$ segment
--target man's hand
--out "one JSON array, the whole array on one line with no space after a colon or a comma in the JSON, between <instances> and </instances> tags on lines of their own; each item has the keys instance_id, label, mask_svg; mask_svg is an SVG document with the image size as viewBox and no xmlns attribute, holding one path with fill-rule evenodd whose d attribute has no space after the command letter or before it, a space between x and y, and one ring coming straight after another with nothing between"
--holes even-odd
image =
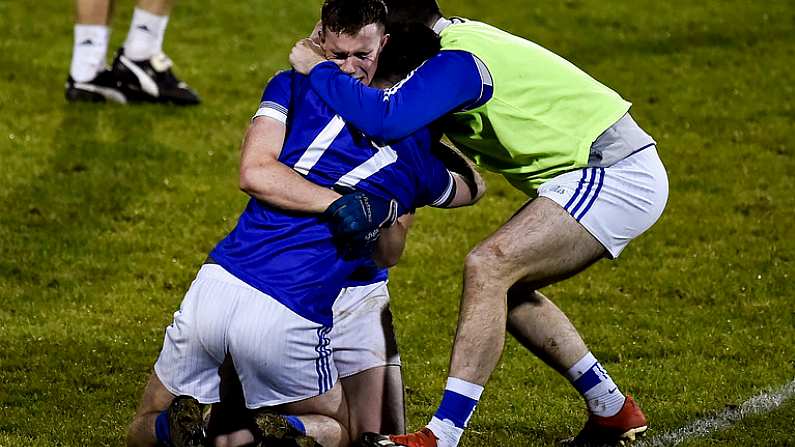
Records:
<instances>
[{"instance_id":1,"label":"man's hand","mask_svg":"<svg viewBox=\"0 0 795 447\"><path fill-rule=\"evenodd\" d=\"M358 191L354 191L344 195L332 203L322 215L330 222L332 232L346 258L371 256L375 251L380 234L380 228L385 228L394 224L397 218L397 202L393 200L384 200Z\"/></svg>"},{"instance_id":2,"label":"man's hand","mask_svg":"<svg viewBox=\"0 0 795 447\"><path fill-rule=\"evenodd\" d=\"M318 44L307 38L305 38L297 42L292 49L289 58L290 63L297 72L308 75L315 66L320 63L326 61L321 48Z\"/></svg>"},{"instance_id":3,"label":"man's hand","mask_svg":"<svg viewBox=\"0 0 795 447\"><path fill-rule=\"evenodd\" d=\"M387 200L372 196L359 191L355 191L345 194L336 200L324 211L323 215L331 222L332 230L335 236L343 236L372 231L380 228L392 226L397 218L397 203L394 199Z\"/></svg>"}]
</instances>

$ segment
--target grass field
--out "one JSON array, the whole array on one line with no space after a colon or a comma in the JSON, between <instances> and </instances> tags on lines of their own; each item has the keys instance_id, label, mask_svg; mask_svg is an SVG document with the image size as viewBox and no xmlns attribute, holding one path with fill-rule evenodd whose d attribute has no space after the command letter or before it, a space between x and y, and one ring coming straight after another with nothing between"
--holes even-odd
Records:
<instances>
[{"instance_id":1,"label":"grass field","mask_svg":"<svg viewBox=\"0 0 795 447\"><path fill-rule=\"evenodd\" d=\"M233 225L247 198L237 188L238 144L266 80L285 65L292 42L312 29L320 7L317 1L184 2L176 6L166 38L166 50L177 63L177 73L198 90L205 102L197 108L66 104L62 96L72 45L71 2L0 1L0 409L0 446L119 446L161 342L163 330L208 251ZM792 139L795 122L795 3L789 0L621 1L572 0L553 2L462 0L441 3L448 13L481 19L534 40L567 57L633 102L633 116L656 138L670 177L671 193L666 213L653 229L630 245L618 261L599 263L580 276L545 290L574 322L621 387L635 396L650 417L652 438L741 403L764 390L782 386L795 379L795 150ZM463 257L470 248L508 218L524 199L501 179L489 175L490 192L476 207L449 212L429 210L420 211L405 257L392 275L393 308L403 355L410 427L422 426L435 409L443 387L456 317ZM586 419L582 403L568 384L511 340L462 445L548 445L575 432ZM790 400L772 413L752 416L727 429L687 441L683 445L795 445L795 405ZM124 40L132 2L119 2L110 51Z\"/></svg>"}]
</instances>

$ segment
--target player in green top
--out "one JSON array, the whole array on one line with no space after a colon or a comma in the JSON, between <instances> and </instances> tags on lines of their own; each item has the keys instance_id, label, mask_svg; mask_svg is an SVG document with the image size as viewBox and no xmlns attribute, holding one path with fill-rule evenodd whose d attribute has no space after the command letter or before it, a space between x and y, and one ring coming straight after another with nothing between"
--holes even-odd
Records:
<instances>
[{"instance_id":1,"label":"player in green top","mask_svg":"<svg viewBox=\"0 0 795 447\"><path fill-rule=\"evenodd\" d=\"M388 7L393 21L418 20L439 33L443 50L390 90L371 89L345 76L334 62L325 62L309 39L297 43L290 56L294 68L309 75L314 90L347 121L375 139L396 139L440 118L445 133L481 167L500 173L532 198L509 221L471 251L465 262L465 280L458 326L445 394L432 420L422 431L404 436L372 437L370 445L456 446L503 349L505 325L520 342L565 377L585 397L590 417L574 444L609 443L633 439L647 428L646 418L632 398L623 394L587 347L569 319L538 289L576 274L602 258L616 258L628 242L647 230L660 216L668 197L667 177L652 138L637 125L628 112L630 103L561 57L533 43L482 23L460 19L445 19L434 0L388 0Z\"/></svg>"}]
</instances>

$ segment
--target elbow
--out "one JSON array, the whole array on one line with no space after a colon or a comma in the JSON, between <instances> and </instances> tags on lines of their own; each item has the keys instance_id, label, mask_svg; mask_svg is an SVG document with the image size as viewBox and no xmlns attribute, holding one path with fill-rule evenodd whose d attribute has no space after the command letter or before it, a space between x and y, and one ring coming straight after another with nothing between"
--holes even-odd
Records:
<instances>
[{"instance_id":1,"label":"elbow","mask_svg":"<svg viewBox=\"0 0 795 447\"><path fill-rule=\"evenodd\" d=\"M376 254L373 258L376 265L380 268L390 268L395 266L399 263L400 255Z\"/></svg>"},{"instance_id":2,"label":"elbow","mask_svg":"<svg viewBox=\"0 0 795 447\"><path fill-rule=\"evenodd\" d=\"M384 267L390 268L395 266L398 264L402 254L402 251L397 253L393 253L385 257L384 262Z\"/></svg>"},{"instance_id":3,"label":"elbow","mask_svg":"<svg viewBox=\"0 0 795 447\"><path fill-rule=\"evenodd\" d=\"M258 186L257 177L257 169L250 167L243 166L240 170L239 179L239 189L249 195L252 195L256 192L261 189L256 186Z\"/></svg>"}]
</instances>

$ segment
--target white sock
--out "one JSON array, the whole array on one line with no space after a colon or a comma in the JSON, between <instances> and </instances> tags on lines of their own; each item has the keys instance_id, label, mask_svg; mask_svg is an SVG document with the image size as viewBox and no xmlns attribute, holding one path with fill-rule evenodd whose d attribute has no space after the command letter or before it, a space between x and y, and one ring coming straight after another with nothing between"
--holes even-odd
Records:
<instances>
[{"instance_id":1,"label":"white sock","mask_svg":"<svg viewBox=\"0 0 795 447\"><path fill-rule=\"evenodd\" d=\"M437 447L457 447L461 437L463 435L464 429L456 427L451 421L438 419L434 416L427 425L427 426L437 438Z\"/></svg>"},{"instance_id":2,"label":"white sock","mask_svg":"<svg viewBox=\"0 0 795 447\"><path fill-rule=\"evenodd\" d=\"M585 399L589 410L594 415L606 417L613 416L619 412L624 404L625 398L611 378L592 353L588 352L585 356L578 361L568 370L566 375L570 381Z\"/></svg>"},{"instance_id":3,"label":"white sock","mask_svg":"<svg viewBox=\"0 0 795 447\"><path fill-rule=\"evenodd\" d=\"M162 46L165 32L169 16L162 16L156 15L136 7L131 22L129 31L124 46L124 54L131 60L136 61L147 60L156 55L162 52Z\"/></svg>"},{"instance_id":4,"label":"white sock","mask_svg":"<svg viewBox=\"0 0 795 447\"><path fill-rule=\"evenodd\" d=\"M74 40L73 53L70 68L70 74L75 81L80 82L86 82L92 80L105 66L105 59L107 50L110 31L108 27L103 25L92 25L76 24L74 27Z\"/></svg>"}]
</instances>

